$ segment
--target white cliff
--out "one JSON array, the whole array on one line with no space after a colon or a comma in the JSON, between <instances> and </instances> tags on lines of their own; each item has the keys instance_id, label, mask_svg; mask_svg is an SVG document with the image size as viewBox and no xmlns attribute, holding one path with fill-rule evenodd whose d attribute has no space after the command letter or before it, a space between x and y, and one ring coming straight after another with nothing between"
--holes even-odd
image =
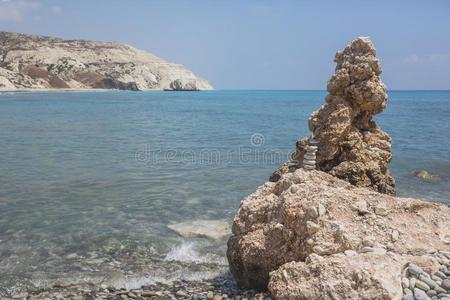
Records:
<instances>
[{"instance_id":1,"label":"white cliff","mask_svg":"<svg viewBox=\"0 0 450 300\"><path fill-rule=\"evenodd\" d=\"M170 63L152 54L125 44L110 42L103 42L80 40L65 40L57 38L6 32L0 32L0 90L27 89L112 89L135 90L211 90L212 88L208 81L196 76L190 70L179 64Z\"/></svg>"}]
</instances>

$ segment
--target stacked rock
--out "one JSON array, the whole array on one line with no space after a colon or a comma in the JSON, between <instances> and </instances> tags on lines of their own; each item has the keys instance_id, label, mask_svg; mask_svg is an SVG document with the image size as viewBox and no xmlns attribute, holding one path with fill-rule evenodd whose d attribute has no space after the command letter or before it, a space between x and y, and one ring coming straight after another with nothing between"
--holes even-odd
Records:
<instances>
[{"instance_id":1,"label":"stacked rock","mask_svg":"<svg viewBox=\"0 0 450 300\"><path fill-rule=\"evenodd\" d=\"M303 168L308 171L317 169L316 168L316 153L318 149L318 146L319 142L313 139L315 138L311 137L308 142L308 145L303 160Z\"/></svg>"},{"instance_id":2,"label":"stacked rock","mask_svg":"<svg viewBox=\"0 0 450 300\"><path fill-rule=\"evenodd\" d=\"M402 278L403 294L404 294L403 299L406 300L450 300L450 252L437 252L433 255L440 264L439 270L433 274L428 273L418 266L412 263L406 268Z\"/></svg>"},{"instance_id":3,"label":"stacked rock","mask_svg":"<svg viewBox=\"0 0 450 300\"><path fill-rule=\"evenodd\" d=\"M386 88L381 79L381 66L376 54L376 49L368 37L359 37L351 42L345 49L337 52L335 58L336 70L328 82L327 89L329 93L325 98L325 104L310 115L308 125L315 138L320 141L320 151L317 152L316 169L329 173L336 177L347 181L356 186L372 188L378 192L395 195L395 179L389 174L388 165L392 158L391 137L377 125L373 117L383 111L387 104L387 97ZM302 162L307 149L310 137L305 137L296 142L296 150L291 159L297 162ZM281 175L291 170L284 163L269 179L273 182L279 181ZM296 166L301 167L301 163Z\"/></svg>"}]
</instances>

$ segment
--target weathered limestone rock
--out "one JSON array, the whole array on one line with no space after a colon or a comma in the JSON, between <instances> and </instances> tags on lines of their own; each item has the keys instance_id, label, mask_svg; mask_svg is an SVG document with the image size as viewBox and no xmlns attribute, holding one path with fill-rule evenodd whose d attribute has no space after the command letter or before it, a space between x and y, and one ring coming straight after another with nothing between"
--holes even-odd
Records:
<instances>
[{"instance_id":1,"label":"weathered limestone rock","mask_svg":"<svg viewBox=\"0 0 450 300\"><path fill-rule=\"evenodd\" d=\"M181 91L199 91L200 89L197 85L195 81L182 82L184 81L182 80L178 79L170 83L170 88L166 90Z\"/></svg>"},{"instance_id":2,"label":"weathered limestone rock","mask_svg":"<svg viewBox=\"0 0 450 300\"><path fill-rule=\"evenodd\" d=\"M317 156L317 168L360 187L369 187L381 193L395 194L395 183L393 177L389 174L388 165L392 157L391 150L391 139L371 118L385 109L387 102L386 88L380 78L381 67L376 55L375 49L369 38L361 37L354 40L343 50L336 53L336 72L328 82L327 89L329 93L326 97L326 103L316 111L311 114L309 121L309 127L313 134L315 139L319 141ZM292 161L284 165L272 175L271 182L279 179L281 174L288 171L287 165L295 164L297 169L303 166L303 160L308 142L308 138L303 138L297 142L296 149Z\"/></svg>"},{"instance_id":3,"label":"weathered limestone rock","mask_svg":"<svg viewBox=\"0 0 450 300\"><path fill-rule=\"evenodd\" d=\"M313 254L309 256L305 262L294 262L286 263L273 273L270 280L269 288L275 297L281 299L401 299L402 293L400 278L396 273L402 268L402 262L385 255L367 253L349 257L339 253L326 258Z\"/></svg>"},{"instance_id":4,"label":"weathered limestone rock","mask_svg":"<svg viewBox=\"0 0 450 300\"><path fill-rule=\"evenodd\" d=\"M208 90L212 89L211 85L204 79L198 77L185 67L179 64L170 63L145 51L137 49L125 44L79 40L66 40L50 37L4 32L0 32L0 90L29 89L110 89L133 90Z\"/></svg>"},{"instance_id":5,"label":"weathered limestone rock","mask_svg":"<svg viewBox=\"0 0 450 300\"><path fill-rule=\"evenodd\" d=\"M450 207L409 198L397 198L365 188L356 187L325 172L298 170L283 174L277 182L267 182L242 201L232 227L233 234L229 240L227 254L231 271L239 286L261 289L268 288L277 299L401 299L402 271L411 261L433 274L438 270L435 259L424 255L430 251L450 251Z\"/></svg>"}]
</instances>

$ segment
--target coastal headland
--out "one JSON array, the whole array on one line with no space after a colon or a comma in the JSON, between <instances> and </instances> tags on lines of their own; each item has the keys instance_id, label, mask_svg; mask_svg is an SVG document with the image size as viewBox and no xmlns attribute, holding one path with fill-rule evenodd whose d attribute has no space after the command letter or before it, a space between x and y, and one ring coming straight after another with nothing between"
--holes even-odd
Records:
<instances>
[{"instance_id":1,"label":"coastal headland","mask_svg":"<svg viewBox=\"0 0 450 300\"><path fill-rule=\"evenodd\" d=\"M188 69L182 65L168 62L152 54L125 44L113 42L103 42L83 40L66 40L52 37L6 32L0 32L0 91L35 90L76 90L109 89L138 91L139 90L162 90L185 91L212 90L212 87L208 81L197 76Z\"/></svg>"}]
</instances>

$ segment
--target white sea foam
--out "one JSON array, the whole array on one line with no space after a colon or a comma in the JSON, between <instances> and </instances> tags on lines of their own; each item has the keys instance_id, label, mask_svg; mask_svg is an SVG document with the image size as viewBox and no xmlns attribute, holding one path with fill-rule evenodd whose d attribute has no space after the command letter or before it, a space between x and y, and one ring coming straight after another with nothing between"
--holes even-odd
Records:
<instances>
[{"instance_id":1,"label":"white sea foam","mask_svg":"<svg viewBox=\"0 0 450 300\"><path fill-rule=\"evenodd\" d=\"M212 263L222 265L226 265L227 263L224 257L219 256L211 253L204 254L200 253L198 249L201 244L193 241L183 241L181 244L174 247L168 252L165 258L166 261L177 261L189 263Z\"/></svg>"},{"instance_id":2,"label":"white sea foam","mask_svg":"<svg viewBox=\"0 0 450 300\"><path fill-rule=\"evenodd\" d=\"M128 290L139 289L143 286L155 283L156 281L161 282L165 281L163 280L156 280L152 278L146 276L144 277L130 278L124 279L121 281L117 281L111 284L117 288L124 288Z\"/></svg>"}]
</instances>

